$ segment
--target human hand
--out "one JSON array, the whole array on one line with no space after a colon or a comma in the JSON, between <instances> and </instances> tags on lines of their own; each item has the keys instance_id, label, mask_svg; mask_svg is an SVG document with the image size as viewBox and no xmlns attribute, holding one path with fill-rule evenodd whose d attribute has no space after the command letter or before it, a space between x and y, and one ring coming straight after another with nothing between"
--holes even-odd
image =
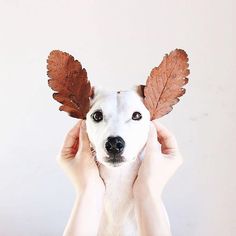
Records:
<instances>
[{"instance_id":1,"label":"human hand","mask_svg":"<svg viewBox=\"0 0 236 236\"><path fill-rule=\"evenodd\" d=\"M69 132L66 136L65 140L57 159L59 164L66 173L69 178L74 186L75 186L76 192L80 193L85 190L89 189L97 193L103 194L105 187L103 181L100 177L98 167L93 158L87 133L86 128L85 121L82 120L77 123Z\"/></svg>"},{"instance_id":2,"label":"human hand","mask_svg":"<svg viewBox=\"0 0 236 236\"><path fill-rule=\"evenodd\" d=\"M182 155L181 155L178 147L177 142L173 134L165 127L156 120L151 122L148 140L145 149L144 154L144 158L139 169L137 178L134 183L133 188L134 196L143 196L147 194L147 191L155 196L160 197L166 184L183 162Z\"/></svg>"}]
</instances>

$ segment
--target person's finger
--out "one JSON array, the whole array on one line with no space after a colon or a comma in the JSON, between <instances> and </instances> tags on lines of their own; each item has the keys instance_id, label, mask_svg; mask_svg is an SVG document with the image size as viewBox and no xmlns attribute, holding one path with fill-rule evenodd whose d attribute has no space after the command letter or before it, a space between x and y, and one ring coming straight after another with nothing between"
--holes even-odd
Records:
<instances>
[{"instance_id":1,"label":"person's finger","mask_svg":"<svg viewBox=\"0 0 236 236\"><path fill-rule=\"evenodd\" d=\"M65 158L65 159L69 158L73 158L77 152L78 148L79 140L79 132L82 121L80 120L81 121L77 122L75 126L68 132L66 136L63 144L61 150L61 155L60 153L61 158Z\"/></svg>"},{"instance_id":2,"label":"person's finger","mask_svg":"<svg viewBox=\"0 0 236 236\"><path fill-rule=\"evenodd\" d=\"M157 131L155 126L151 123L150 122L150 126L148 138L146 146L146 152L148 156L153 156L154 153L154 156L161 155L160 144L158 143L157 136Z\"/></svg>"},{"instance_id":3,"label":"person's finger","mask_svg":"<svg viewBox=\"0 0 236 236\"><path fill-rule=\"evenodd\" d=\"M162 149L163 154L173 154L177 152L178 151L178 147L177 142L173 134L162 124L156 120L155 120L153 121L152 121L157 130L158 140L161 143Z\"/></svg>"},{"instance_id":4,"label":"person's finger","mask_svg":"<svg viewBox=\"0 0 236 236\"><path fill-rule=\"evenodd\" d=\"M86 125L85 121L82 121L79 133L79 152L77 153L84 153L91 154L91 150L90 143L86 129Z\"/></svg>"}]
</instances>

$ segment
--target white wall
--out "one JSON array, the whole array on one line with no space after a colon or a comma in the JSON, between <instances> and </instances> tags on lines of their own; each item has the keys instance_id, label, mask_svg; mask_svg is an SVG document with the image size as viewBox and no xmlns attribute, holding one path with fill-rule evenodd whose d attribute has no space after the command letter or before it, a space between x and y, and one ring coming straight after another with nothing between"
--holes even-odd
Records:
<instances>
[{"instance_id":1,"label":"white wall","mask_svg":"<svg viewBox=\"0 0 236 236\"><path fill-rule=\"evenodd\" d=\"M183 48L189 53L191 73L186 95L169 115L160 120L175 133L186 161L166 189L164 197L173 230L174 236L236 236L236 226L235 201L236 197L235 172L236 165L235 148L236 119L235 106L236 68L235 64L236 42L235 16L236 6L235 1L201 0L197 1L179 0L174 1L128 0L115 1L103 0L72 1L60 0L43 1L17 0L0 0L0 107L1 111L0 130L0 236L52 236L61 235L70 213L75 195L71 185L57 165L55 159L67 131L75 124L76 120L57 110L60 105L51 98L52 92L47 85L46 66L46 59L51 49L59 49L69 52L81 61L88 71L90 80L96 85L106 86L115 89L125 89L135 84L144 83L151 69L159 64L164 54L176 48Z\"/></svg>"}]
</instances>

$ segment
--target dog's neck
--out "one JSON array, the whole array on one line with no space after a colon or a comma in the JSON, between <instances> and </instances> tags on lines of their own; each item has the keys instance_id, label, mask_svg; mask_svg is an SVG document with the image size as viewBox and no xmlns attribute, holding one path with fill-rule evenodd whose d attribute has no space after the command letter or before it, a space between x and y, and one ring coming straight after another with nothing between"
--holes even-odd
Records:
<instances>
[{"instance_id":1,"label":"dog's neck","mask_svg":"<svg viewBox=\"0 0 236 236\"><path fill-rule=\"evenodd\" d=\"M119 201L123 200L120 198L125 198L127 194L131 194L132 192L132 186L135 179L137 175L138 169L140 165L140 162L141 161L137 160L133 162L126 164L123 166L110 168L103 165L100 166L100 174L104 181L106 188L106 194L108 194L115 200ZM118 194L116 193L122 190L122 194Z\"/></svg>"},{"instance_id":2,"label":"dog's neck","mask_svg":"<svg viewBox=\"0 0 236 236\"><path fill-rule=\"evenodd\" d=\"M102 222L103 220L103 225L109 225L116 233L122 230L122 226L126 221L130 220L129 218L130 214L133 210L133 200L132 202L133 197L132 186L137 175L138 169L141 161L137 160L133 162L120 167L113 168L109 168L102 165L100 167L100 174L103 179L105 183L106 189L104 200L104 212ZM118 234L113 234L114 235L120 235Z\"/></svg>"}]
</instances>

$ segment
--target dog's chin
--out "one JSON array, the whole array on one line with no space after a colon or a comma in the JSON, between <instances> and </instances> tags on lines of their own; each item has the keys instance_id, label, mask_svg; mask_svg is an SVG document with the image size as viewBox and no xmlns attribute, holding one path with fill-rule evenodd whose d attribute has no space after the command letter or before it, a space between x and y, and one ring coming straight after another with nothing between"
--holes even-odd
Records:
<instances>
[{"instance_id":1,"label":"dog's chin","mask_svg":"<svg viewBox=\"0 0 236 236\"><path fill-rule=\"evenodd\" d=\"M125 156L119 155L112 155L110 156L106 156L104 159L104 163L105 161L106 166L113 167L118 167L124 164L126 161L124 157Z\"/></svg>"},{"instance_id":2,"label":"dog's chin","mask_svg":"<svg viewBox=\"0 0 236 236\"><path fill-rule=\"evenodd\" d=\"M123 166L125 162L103 162L103 166L104 164L105 166L110 168Z\"/></svg>"},{"instance_id":3,"label":"dog's chin","mask_svg":"<svg viewBox=\"0 0 236 236\"><path fill-rule=\"evenodd\" d=\"M126 160L123 156L117 159L116 158L112 158L107 156L105 157L104 157L102 161L98 161L105 166L110 168L117 167L122 167L127 165L133 162L134 162L135 158L132 160Z\"/></svg>"}]
</instances>

